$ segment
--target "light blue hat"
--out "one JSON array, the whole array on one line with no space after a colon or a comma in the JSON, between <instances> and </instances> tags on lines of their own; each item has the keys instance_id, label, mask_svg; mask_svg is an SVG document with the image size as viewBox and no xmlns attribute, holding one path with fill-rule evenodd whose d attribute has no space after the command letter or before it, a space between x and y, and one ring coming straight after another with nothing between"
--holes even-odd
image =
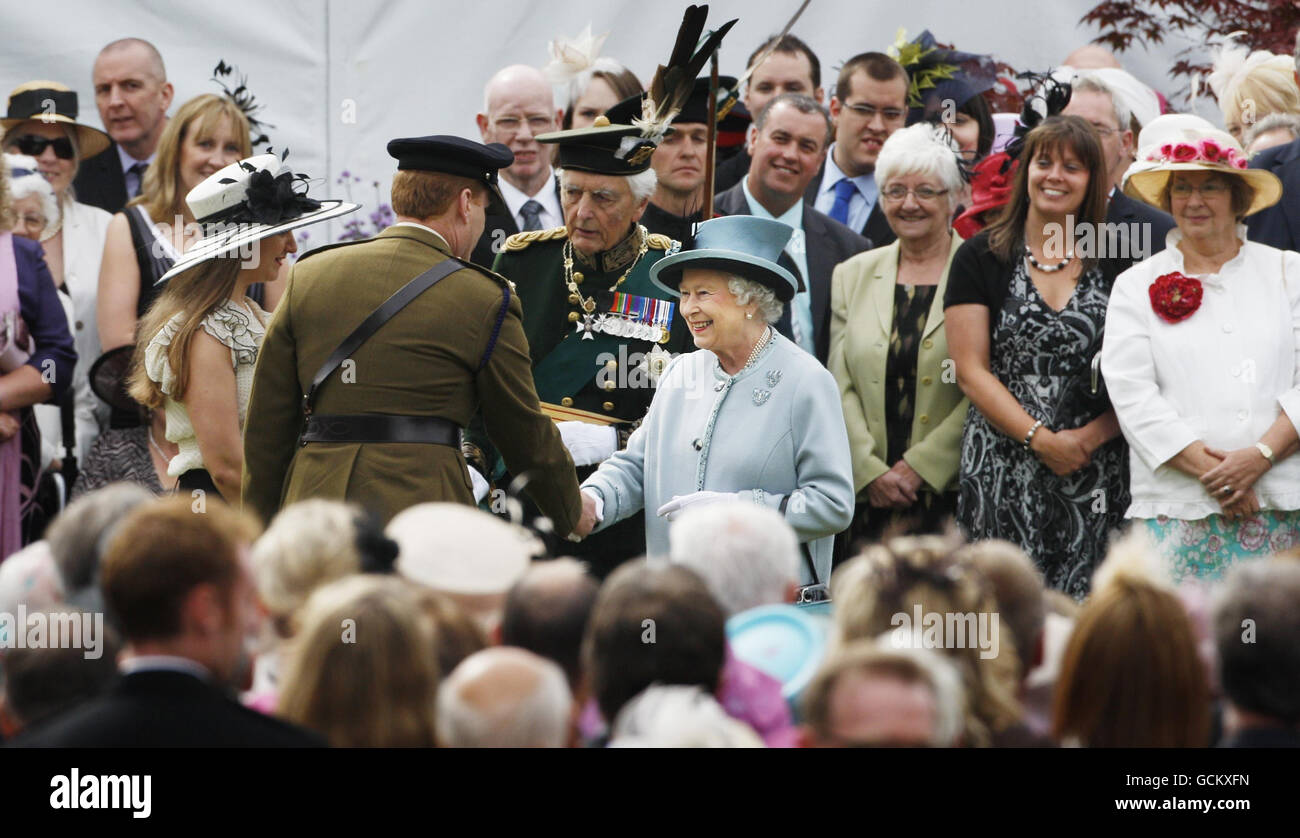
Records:
<instances>
[{"instance_id":1,"label":"light blue hat","mask_svg":"<svg viewBox=\"0 0 1300 838\"><path fill-rule=\"evenodd\" d=\"M698 224L692 248L661 259L652 266L650 276L654 284L677 297L683 270L689 268L714 269L733 273L772 289L780 301L789 302L803 285L789 270L776 263L793 233L793 228L778 221L745 215L736 215L712 219Z\"/></svg>"}]
</instances>

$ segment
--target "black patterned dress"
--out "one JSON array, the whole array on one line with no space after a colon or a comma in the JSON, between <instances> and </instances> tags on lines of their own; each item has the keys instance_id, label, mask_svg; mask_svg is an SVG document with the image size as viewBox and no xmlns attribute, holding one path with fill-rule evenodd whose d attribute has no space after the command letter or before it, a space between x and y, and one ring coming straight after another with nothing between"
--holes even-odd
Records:
<instances>
[{"instance_id":1,"label":"black patterned dress","mask_svg":"<svg viewBox=\"0 0 1300 838\"><path fill-rule=\"evenodd\" d=\"M1034 559L1050 586L1079 599L1087 594L1093 570L1103 557L1112 532L1122 526L1124 513L1130 503L1126 444L1120 435L1095 451L1087 467L1060 478L1019 442L996 430L972 404L963 433L957 518L971 539L1001 538L1017 544ZM1080 428L1111 408L1100 379L1097 393L1091 393L1091 362L1101 346L1110 286L1096 266L1083 273L1068 304L1058 314L1044 301L1030 279L1024 261L1018 259L1002 309L992 313L991 371L1032 417L1054 431Z\"/></svg>"}]
</instances>

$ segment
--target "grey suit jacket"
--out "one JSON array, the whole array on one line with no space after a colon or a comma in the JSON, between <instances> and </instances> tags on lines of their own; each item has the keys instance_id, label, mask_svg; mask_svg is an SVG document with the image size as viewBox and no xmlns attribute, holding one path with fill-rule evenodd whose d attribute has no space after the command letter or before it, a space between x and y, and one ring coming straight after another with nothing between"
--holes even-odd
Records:
<instances>
[{"instance_id":1,"label":"grey suit jacket","mask_svg":"<svg viewBox=\"0 0 1300 838\"><path fill-rule=\"evenodd\" d=\"M803 279L810 294L816 357L825 366L829 352L831 276L835 266L856 254L871 249L871 241L814 209L804 200L802 221L806 246L806 256L809 276ZM741 183L715 197L715 212L720 215L752 214ZM792 332L789 326L790 311L788 306L777 328L790 337ZM784 252L779 263L800 277L800 272L791 258Z\"/></svg>"}]
</instances>

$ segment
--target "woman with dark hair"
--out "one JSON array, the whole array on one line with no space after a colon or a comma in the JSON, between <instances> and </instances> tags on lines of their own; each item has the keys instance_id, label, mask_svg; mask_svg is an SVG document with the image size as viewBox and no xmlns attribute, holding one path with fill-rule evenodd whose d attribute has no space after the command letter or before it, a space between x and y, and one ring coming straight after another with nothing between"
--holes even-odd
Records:
<instances>
[{"instance_id":1,"label":"woman with dark hair","mask_svg":"<svg viewBox=\"0 0 1300 838\"><path fill-rule=\"evenodd\" d=\"M1033 558L1051 586L1081 598L1087 593L1092 570L1103 555L1109 532L1121 525L1128 502L1127 453L1114 412L1091 367L1100 349L1109 295L1115 277L1131 263L1123 260L1095 260L1073 250L1076 238L1098 234L1105 219L1107 179L1099 141L1092 127L1079 117L1049 117L1027 135L1008 206L989 228L962 245L954 259L945 296L946 328L958 383L972 404L963 433L957 518L971 539L1001 538L1017 544Z\"/></svg>"},{"instance_id":2,"label":"woman with dark hair","mask_svg":"<svg viewBox=\"0 0 1300 838\"><path fill-rule=\"evenodd\" d=\"M907 69L909 78L908 125L924 121L945 125L957 143L967 165L972 166L989 154L996 135L990 107L982 94L996 85L996 64L990 56L968 53L938 46L927 29L911 43L895 45L900 63Z\"/></svg>"}]
</instances>

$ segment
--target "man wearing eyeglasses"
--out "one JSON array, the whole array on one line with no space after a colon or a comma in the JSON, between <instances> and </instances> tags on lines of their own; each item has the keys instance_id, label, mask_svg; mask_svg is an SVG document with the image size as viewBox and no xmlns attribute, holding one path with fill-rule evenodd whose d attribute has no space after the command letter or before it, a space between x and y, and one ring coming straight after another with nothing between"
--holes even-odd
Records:
<instances>
[{"instance_id":1,"label":"man wearing eyeglasses","mask_svg":"<svg viewBox=\"0 0 1300 838\"><path fill-rule=\"evenodd\" d=\"M876 161L885 140L906 124L908 77L905 69L895 60L879 52L866 52L853 57L841 69L830 105L830 113L835 122L835 141L830 149L825 166L809 187L805 197L814 208L867 237L876 248L896 239L884 216L874 175Z\"/></svg>"},{"instance_id":2,"label":"man wearing eyeglasses","mask_svg":"<svg viewBox=\"0 0 1300 838\"><path fill-rule=\"evenodd\" d=\"M553 228L565 224L557 180L552 168L550 150L537 142L536 136L557 129L562 115L554 104L552 87L540 70L526 65L511 65L497 72L485 86L483 111L476 118L484 144L496 142L507 145L515 155L515 163L501 171L499 186L511 215L488 215L485 229L471 256L471 262L491 268L507 237L519 232Z\"/></svg>"},{"instance_id":3,"label":"man wearing eyeglasses","mask_svg":"<svg viewBox=\"0 0 1300 838\"><path fill-rule=\"evenodd\" d=\"M783 94L771 100L757 116L748 144L752 162L745 180L717 196L714 209L721 215L749 214L774 219L796 230L779 263L801 278L803 286L786 309L776 328L825 364L829 353L830 297L831 276L836 265L871 246L868 240L813 208L805 196L824 162L832 128L828 111L821 104L802 94Z\"/></svg>"},{"instance_id":4,"label":"man wearing eyeglasses","mask_svg":"<svg viewBox=\"0 0 1300 838\"><path fill-rule=\"evenodd\" d=\"M1078 116L1089 122L1098 134L1109 179L1108 189L1109 201L1106 221L1117 231L1118 237L1097 237L1096 241L1118 241L1121 252L1115 255L1144 259L1165 248L1167 234L1175 225L1169 214L1127 196L1122 191L1123 176L1134 159L1134 137L1130 125L1130 111L1108 85L1095 75L1084 72L1073 78L1071 99L1062 114ZM1144 230L1135 238L1128 237L1135 225L1149 225L1149 234ZM1136 252L1146 248L1149 241L1149 252Z\"/></svg>"}]
</instances>

